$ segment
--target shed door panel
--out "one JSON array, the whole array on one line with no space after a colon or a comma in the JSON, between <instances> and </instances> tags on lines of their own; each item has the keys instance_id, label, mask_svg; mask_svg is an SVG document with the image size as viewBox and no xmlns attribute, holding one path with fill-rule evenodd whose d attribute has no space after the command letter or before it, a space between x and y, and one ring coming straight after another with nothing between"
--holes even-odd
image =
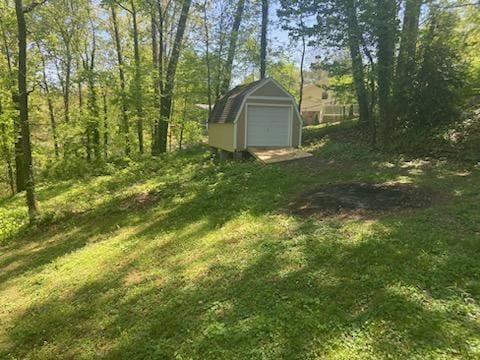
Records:
<instances>
[{"instance_id":1,"label":"shed door panel","mask_svg":"<svg viewBox=\"0 0 480 360\"><path fill-rule=\"evenodd\" d=\"M249 105L247 109L247 146L290 146L291 118L291 107L267 106L259 105L257 106Z\"/></svg>"}]
</instances>

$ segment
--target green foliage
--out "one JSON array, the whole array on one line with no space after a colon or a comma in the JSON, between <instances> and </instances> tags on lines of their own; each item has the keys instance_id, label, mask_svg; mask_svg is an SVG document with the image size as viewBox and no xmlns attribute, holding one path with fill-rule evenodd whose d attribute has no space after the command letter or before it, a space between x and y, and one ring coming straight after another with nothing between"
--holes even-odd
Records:
<instances>
[{"instance_id":1,"label":"green foliage","mask_svg":"<svg viewBox=\"0 0 480 360\"><path fill-rule=\"evenodd\" d=\"M300 71L296 63L290 60L279 60L278 62L270 63L268 65L268 76L273 78L277 80L281 85L297 99L299 98L300 76Z\"/></svg>"},{"instance_id":2,"label":"green foliage","mask_svg":"<svg viewBox=\"0 0 480 360\"><path fill-rule=\"evenodd\" d=\"M343 54L339 54L328 61L324 61L317 63L311 65L314 72L325 72L328 74L329 84L324 89L332 90L335 94L335 96L342 104L351 104L356 102L355 91L352 74L351 61Z\"/></svg>"},{"instance_id":3,"label":"green foliage","mask_svg":"<svg viewBox=\"0 0 480 360\"><path fill-rule=\"evenodd\" d=\"M454 123L460 119L460 110L464 102L465 89L466 69L461 57L463 46L461 38L455 31L459 18L454 13L438 11L430 15L429 22L420 40L419 70L416 78L415 91L413 101L416 112L409 121L415 130L434 131L440 126Z\"/></svg>"},{"instance_id":4,"label":"green foliage","mask_svg":"<svg viewBox=\"0 0 480 360\"><path fill-rule=\"evenodd\" d=\"M26 215L26 207L19 205L17 200L17 206L4 206L4 202L0 207L0 245L2 245L12 238L15 238L15 235L25 227L28 223Z\"/></svg>"},{"instance_id":5,"label":"green foliage","mask_svg":"<svg viewBox=\"0 0 480 360\"><path fill-rule=\"evenodd\" d=\"M456 32L462 34L463 45L462 50L458 55L462 57L463 61L467 64L467 71L465 79L468 83L468 93L465 95L472 98L471 103L477 103L478 98L480 95L480 58L478 55L480 51L480 10L478 6L467 6L464 10L463 16L458 20L457 25Z\"/></svg>"},{"instance_id":6,"label":"green foliage","mask_svg":"<svg viewBox=\"0 0 480 360\"><path fill-rule=\"evenodd\" d=\"M52 161L46 165L41 174L44 178L52 180L63 180L87 178L92 176L109 175L114 174L119 166L124 168L132 161L127 159L111 159L108 161L102 161L92 162L82 158L72 157L67 158L56 161Z\"/></svg>"}]
</instances>

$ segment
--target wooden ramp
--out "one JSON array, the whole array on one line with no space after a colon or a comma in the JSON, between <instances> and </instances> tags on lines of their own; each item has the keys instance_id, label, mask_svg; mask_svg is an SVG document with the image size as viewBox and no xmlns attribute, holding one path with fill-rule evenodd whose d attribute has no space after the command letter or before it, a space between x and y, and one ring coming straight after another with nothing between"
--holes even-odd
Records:
<instances>
[{"instance_id":1,"label":"wooden ramp","mask_svg":"<svg viewBox=\"0 0 480 360\"><path fill-rule=\"evenodd\" d=\"M251 154L258 160L264 163L273 163L287 161L295 160L305 158L312 156L310 153L303 151L299 149L291 148L265 148L251 147L246 150Z\"/></svg>"}]
</instances>

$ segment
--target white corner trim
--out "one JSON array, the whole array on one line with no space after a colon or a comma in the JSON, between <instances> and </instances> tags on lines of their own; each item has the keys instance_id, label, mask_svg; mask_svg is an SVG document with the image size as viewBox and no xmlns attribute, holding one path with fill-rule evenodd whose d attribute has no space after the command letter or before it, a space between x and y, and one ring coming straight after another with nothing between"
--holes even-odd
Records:
<instances>
[{"instance_id":1,"label":"white corner trim","mask_svg":"<svg viewBox=\"0 0 480 360\"><path fill-rule=\"evenodd\" d=\"M301 148L302 146L302 136L303 128L303 124L301 124L299 128L299 139L298 148Z\"/></svg>"},{"instance_id":2,"label":"white corner trim","mask_svg":"<svg viewBox=\"0 0 480 360\"><path fill-rule=\"evenodd\" d=\"M233 134L234 137L233 142L234 151L237 151L237 123L232 124L234 125L234 129Z\"/></svg>"},{"instance_id":3,"label":"white corner trim","mask_svg":"<svg viewBox=\"0 0 480 360\"><path fill-rule=\"evenodd\" d=\"M260 100L291 100L291 98L289 97L270 96L269 96L250 96L249 99Z\"/></svg>"},{"instance_id":4,"label":"white corner trim","mask_svg":"<svg viewBox=\"0 0 480 360\"><path fill-rule=\"evenodd\" d=\"M247 131L248 121L248 108L249 104L247 103L245 106L244 126L244 149L247 149L248 147Z\"/></svg>"}]
</instances>

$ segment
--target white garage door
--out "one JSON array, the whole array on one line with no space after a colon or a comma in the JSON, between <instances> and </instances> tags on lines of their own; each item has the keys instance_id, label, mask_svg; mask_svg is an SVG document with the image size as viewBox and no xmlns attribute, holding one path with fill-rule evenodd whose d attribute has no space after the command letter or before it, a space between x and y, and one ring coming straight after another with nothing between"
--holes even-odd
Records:
<instances>
[{"instance_id":1,"label":"white garage door","mask_svg":"<svg viewBox=\"0 0 480 360\"><path fill-rule=\"evenodd\" d=\"M291 118L291 107L269 106L257 106L249 105L247 108L247 146L290 146Z\"/></svg>"}]
</instances>

